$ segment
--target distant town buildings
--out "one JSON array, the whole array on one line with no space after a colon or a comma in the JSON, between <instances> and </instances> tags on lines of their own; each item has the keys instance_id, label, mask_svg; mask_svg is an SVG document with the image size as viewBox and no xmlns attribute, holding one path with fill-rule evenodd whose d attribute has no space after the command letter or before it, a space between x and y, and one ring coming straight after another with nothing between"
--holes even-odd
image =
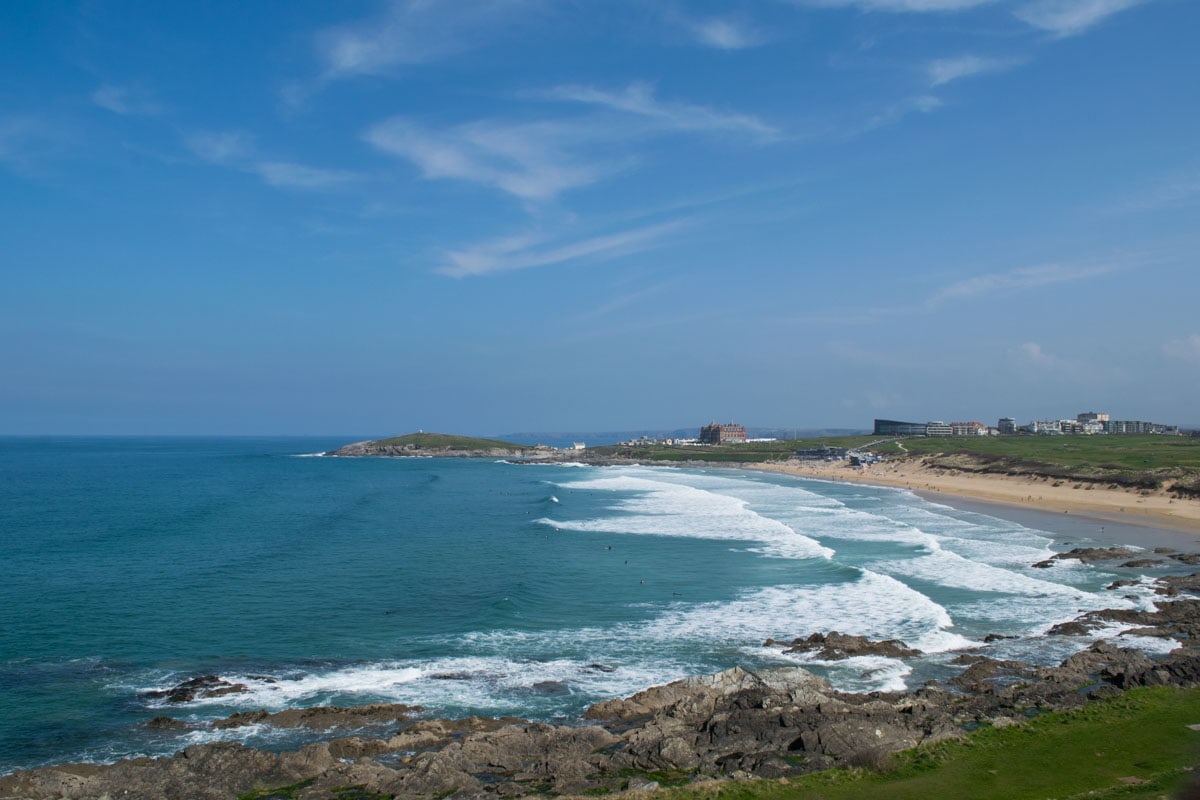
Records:
<instances>
[{"instance_id":1,"label":"distant town buildings","mask_svg":"<svg viewBox=\"0 0 1200 800\"><path fill-rule=\"evenodd\" d=\"M1112 420L1108 414L1088 413L1079 415L1074 419L1032 421L1027 425L1019 427L1017 432L1046 435L1146 434L1163 435L1180 435L1178 426L1141 421Z\"/></svg>"},{"instance_id":2,"label":"distant town buildings","mask_svg":"<svg viewBox=\"0 0 1200 800\"><path fill-rule=\"evenodd\" d=\"M1108 413L1090 412L1078 414L1075 419L1036 420L1024 425L1018 425L1014 417L1000 418L995 428L990 428L979 422L951 422L933 421L922 423L878 419L874 420L873 434L879 436L976 436L1021 434L1054 435L1140 434L1180 435L1178 426L1140 421L1113 420Z\"/></svg>"},{"instance_id":3,"label":"distant town buildings","mask_svg":"<svg viewBox=\"0 0 1200 800\"><path fill-rule=\"evenodd\" d=\"M747 443L746 431L744 426L736 423L720 424L714 422L701 428L699 438L700 443L714 445L732 442L741 443Z\"/></svg>"}]
</instances>

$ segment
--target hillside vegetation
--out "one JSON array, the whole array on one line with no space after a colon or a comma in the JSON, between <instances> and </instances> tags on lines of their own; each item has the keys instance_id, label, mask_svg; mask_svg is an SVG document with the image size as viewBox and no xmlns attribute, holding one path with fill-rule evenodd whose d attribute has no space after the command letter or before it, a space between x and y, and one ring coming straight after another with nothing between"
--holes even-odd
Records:
<instances>
[{"instance_id":1,"label":"hillside vegetation","mask_svg":"<svg viewBox=\"0 0 1200 800\"><path fill-rule=\"evenodd\" d=\"M527 449L525 446L499 440L488 439L446 434L419 432L372 441L372 444L381 447L411 447L425 449L466 450L484 450L503 449L517 451Z\"/></svg>"},{"instance_id":2,"label":"hillside vegetation","mask_svg":"<svg viewBox=\"0 0 1200 800\"><path fill-rule=\"evenodd\" d=\"M858 769L838 769L778 782L721 783L709 788L683 788L656 793L666 800L788 800L806 798L845 800L956 798L1011 800L1058 798L1129 798L1196 797L1196 776L1192 771L1200 759L1200 733L1188 726L1200 723L1200 689L1153 688L1132 690L1121 696L1074 711L1047 713L1019 726L999 729L985 728L963 740L946 742L905 752Z\"/></svg>"},{"instance_id":3,"label":"hillside vegetation","mask_svg":"<svg viewBox=\"0 0 1200 800\"><path fill-rule=\"evenodd\" d=\"M971 472L1031 476L1140 490L1167 489L1181 496L1200 496L1200 439L1184 437L1111 435L1107 436L1026 436L959 438L907 438L901 443L909 458L925 456L925 463L933 467ZM879 448L879 452L900 453L897 442Z\"/></svg>"}]
</instances>

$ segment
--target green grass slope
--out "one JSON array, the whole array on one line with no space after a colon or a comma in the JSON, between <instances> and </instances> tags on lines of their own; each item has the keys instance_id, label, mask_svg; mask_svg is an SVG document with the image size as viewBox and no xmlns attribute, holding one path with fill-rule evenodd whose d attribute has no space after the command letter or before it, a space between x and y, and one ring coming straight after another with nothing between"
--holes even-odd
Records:
<instances>
[{"instance_id":1,"label":"green grass slope","mask_svg":"<svg viewBox=\"0 0 1200 800\"><path fill-rule=\"evenodd\" d=\"M420 432L372 441L373 445L396 447L412 446L424 449L476 450L502 449L516 451L526 449L523 445L497 440L445 434Z\"/></svg>"},{"instance_id":2,"label":"green grass slope","mask_svg":"<svg viewBox=\"0 0 1200 800\"><path fill-rule=\"evenodd\" d=\"M989 455L1021 461L1043 462L1070 467L1093 467L1132 470L1155 469L1178 467L1200 468L1200 439L1191 437L1143 435L1097 435L1093 436L1012 436L990 437L939 437L904 439L904 448L915 454L946 453L958 452ZM900 451L893 446L891 452Z\"/></svg>"},{"instance_id":3,"label":"green grass slope","mask_svg":"<svg viewBox=\"0 0 1200 800\"><path fill-rule=\"evenodd\" d=\"M1200 732L1187 727L1200 723L1200 689L1159 688L1134 690L1076 711L1045 714L1017 727L980 730L963 740L942 743L898 754L885 772L843 768L782 782L762 781L665 790L656 796L676 800L789 800L804 798L827 800L926 800L937 798L984 800L1043 800L1077 798L1124 798L1200 797L1191 768L1200 765Z\"/></svg>"}]
</instances>

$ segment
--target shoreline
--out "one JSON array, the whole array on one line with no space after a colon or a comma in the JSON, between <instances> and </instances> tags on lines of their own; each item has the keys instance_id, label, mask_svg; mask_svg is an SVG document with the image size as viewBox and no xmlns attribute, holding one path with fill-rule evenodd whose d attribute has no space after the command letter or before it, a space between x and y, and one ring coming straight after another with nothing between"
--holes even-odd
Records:
<instances>
[{"instance_id":1,"label":"shoreline","mask_svg":"<svg viewBox=\"0 0 1200 800\"><path fill-rule=\"evenodd\" d=\"M249 711L212 723L215 727L255 724L288 727L294 718L316 718L331 736L293 750L220 742L188 746L174 757L132 758L106 764L58 764L0 774L0 798L52 798L65 786L97 798L112 787L146 787L142 797L163 796L169 781L185 780L227 798L255 787L313 784L295 796L312 800L338 797L335 787L367 787L380 796L430 797L469 787L478 796L501 798L545 793L546 777L569 775L557 789L565 793L622 791L630 772L674 771L701 780L782 776L801 773L795 755L780 760L780 753L805 753L806 770L838 765L850 746L874 747L882 729L891 748L958 735L972 726L1017 724L1022 716L1012 710L1029 706L1050 710L1083 702L1076 685L1100 686L1096 699L1151 680L1191 686L1200 682L1200 657L1195 650L1148 657L1119 649L1106 636L1055 666L1004 660L987 649L964 650L954 663L965 668L961 675L891 692L836 690L801 667L731 669L649 687L618 699L599 702L578 721L420 718L398 704L352 707L289 708L275 713ZM889 486L847 466L821 464L848 475L801 477L907 491L957 510L1012 519L1068 545L1082 538L1151 547L1153 534L1177 548L1183 536L1200 552L1200 535L1152 527L1154 520L1142 515L1102 526L1113 539L1101 540L1094 531L1102 518L923 489ZM1092 611L1035 638L1083 635L1101 625L1158 626L1157 637L1200 638L1200 601L1187 597L1188 617L1125 608ZM690 728L680 728L678 712L703 706L722 716L738 715L738 725L719 727L728 737L710 742L707 716ZM778 737L752 753L736 728L744 723ZM394 726L387 735L361 734L348 722L359 716ZM745 468L794 475L785 465L707 463L704 468ZM147 724L167 729L190 723L162 716ZM1200 575L1178 587L1189 594L1200 589ZM547 775L529 773L526 763L547 764ZM780 731L779 708L788 709L786 730ZM210 679L204 676L180 683L181 688ZM814 627L812 636L839 637ZM991 475L968 475L970 481L987 481ZM769 704L761 697L785 689ZM712 694L710 689L726 685L731 691ZM888 647L888 642L867 642L866 647ZM1175 585L1163 582L1163 599ZM657 697L672 707L657 708Z\"/></svg>"},{"instance_id":2,"label":"shoreline","mask_svg":"<svg viewBox=\"0 0 1200 800\"><path fill-rule=\"evenodd\" d=\"M853 468L841 462L741 463L740 468L836 482L859 483L878 487L907 489L926 499L955 507L968 504L976 507L964 509L1010 519L1017 516L1073 517L1093 523L1094 533L1077 533L1089 538L1150 547L1167 546L1200 552L1200 500L1176 499L1163 492L1141 494L1126 490L1092 486L1076 488L1062 481L934 469L917 462L887 462L860 469ZM1148 541L1145 545L1138 541L1110 539L1117 531L1121 528Z\"/></svg>"}]
</instances>

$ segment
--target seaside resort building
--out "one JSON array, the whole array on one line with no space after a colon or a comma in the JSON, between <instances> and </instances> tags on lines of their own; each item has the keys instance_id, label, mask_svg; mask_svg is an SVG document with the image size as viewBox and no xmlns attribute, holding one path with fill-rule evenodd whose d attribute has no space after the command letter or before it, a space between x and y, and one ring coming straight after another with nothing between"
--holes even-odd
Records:
<instances>
[{"instance_id":1,"label":"seaside resort building","mask_svg":"<svg viewBox=\"0 0 1200 800\"><path fill-rule=\"evenodd\" d=\"M699 438L700 444L721 444L729 442L746 443L747 439L746 431L743 425L733 423L727 424L719 424L714 422L701 428Z\"/></svg>"}]
</instances>

